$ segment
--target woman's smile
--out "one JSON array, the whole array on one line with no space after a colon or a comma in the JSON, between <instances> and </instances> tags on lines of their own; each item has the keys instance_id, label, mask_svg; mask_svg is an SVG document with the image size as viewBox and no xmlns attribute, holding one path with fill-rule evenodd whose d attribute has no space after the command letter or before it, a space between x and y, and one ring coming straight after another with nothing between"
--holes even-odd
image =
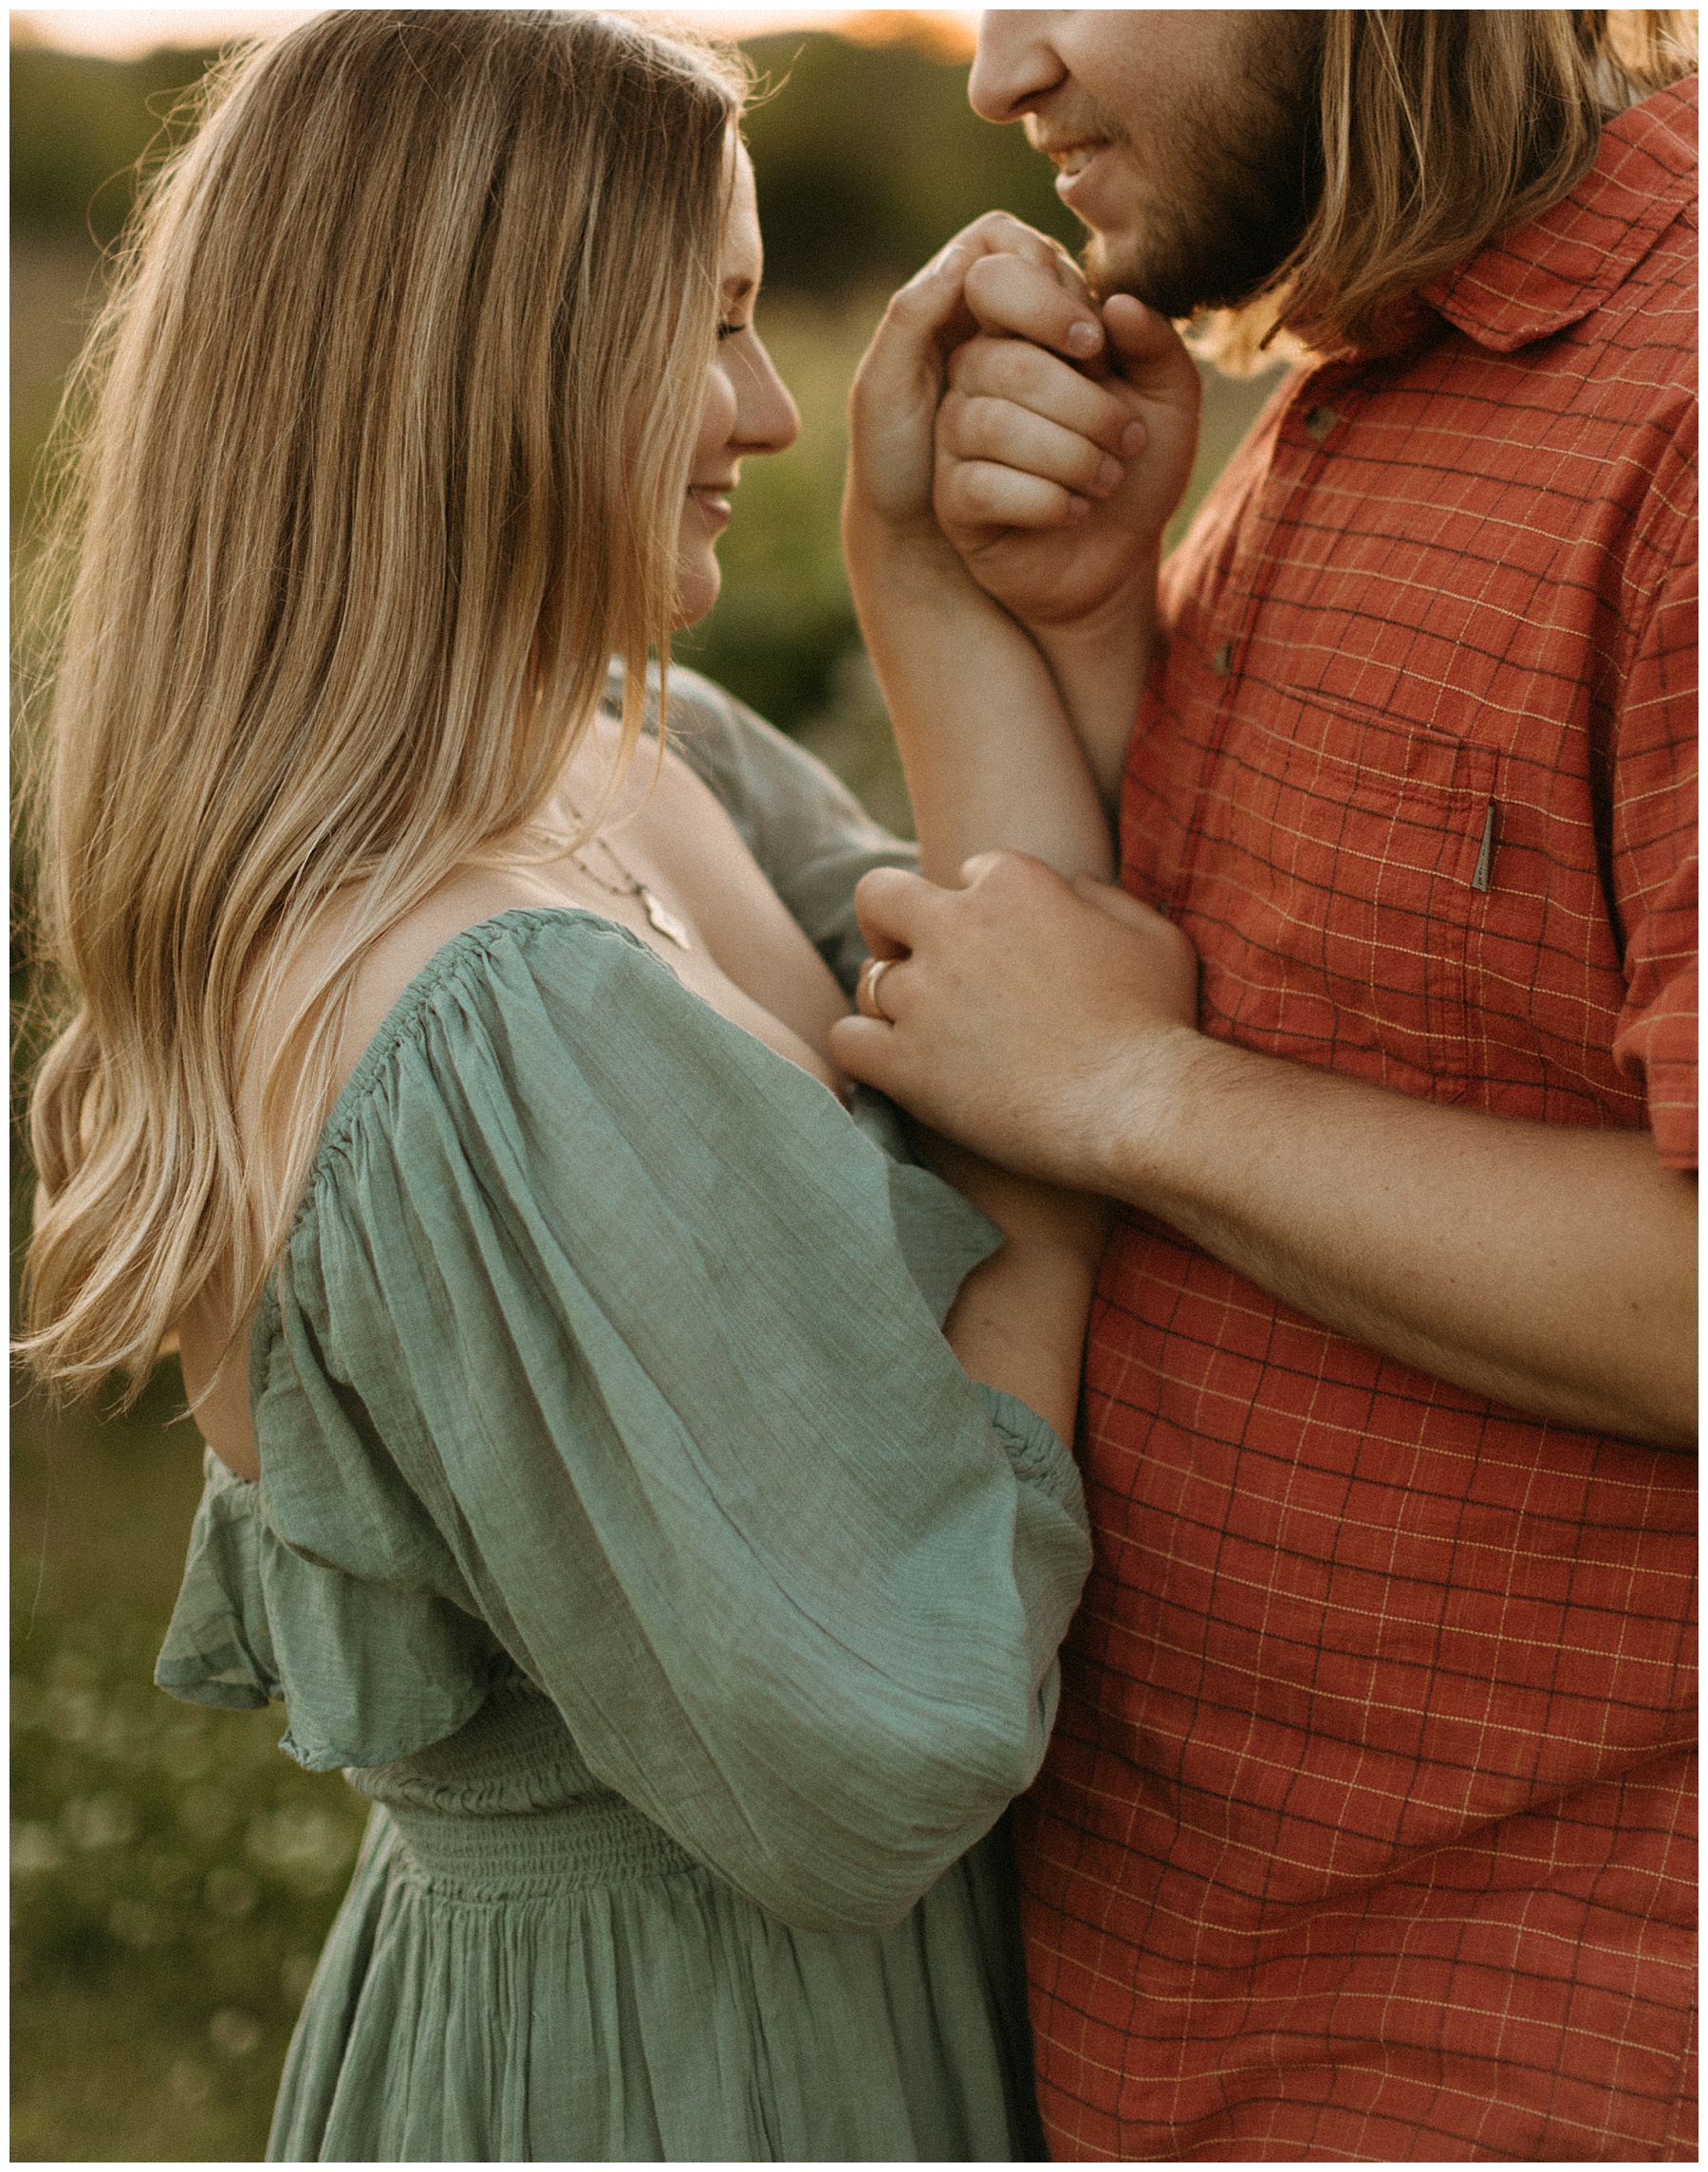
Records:
<instances>
[{"instance_id":1,"label":"woman's smile","mask_svg":"<svg viewBox=\"0 0 1708 2172\"><path fill-rule=\"evenodd\" d=\"M699 507L712 526L718 530L728 524L732 513L731 495L735 486L734 479L721 483L690 484L687 496Z\"/></svg>"}]
</instances>

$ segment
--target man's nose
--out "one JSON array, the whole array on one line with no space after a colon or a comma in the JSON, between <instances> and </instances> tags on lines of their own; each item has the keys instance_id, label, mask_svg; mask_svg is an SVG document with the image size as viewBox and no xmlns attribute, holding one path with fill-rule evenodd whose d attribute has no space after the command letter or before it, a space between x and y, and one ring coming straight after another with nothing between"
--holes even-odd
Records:
<instances>
[{"instance_id":1,"label":"man's nose","mask_svg":"<svg viewBox=\"0 0 1708 2172\"><path fill-rule=\"evenodd\" d=\"M975 111L989 121L1003 122L1020 119L1034 100L1058 84L1066 73L1050 41L1049 28L1055 10L993 9L982 14L975 56L969 82L969 99Z\"/></svg>"}]
</instances>

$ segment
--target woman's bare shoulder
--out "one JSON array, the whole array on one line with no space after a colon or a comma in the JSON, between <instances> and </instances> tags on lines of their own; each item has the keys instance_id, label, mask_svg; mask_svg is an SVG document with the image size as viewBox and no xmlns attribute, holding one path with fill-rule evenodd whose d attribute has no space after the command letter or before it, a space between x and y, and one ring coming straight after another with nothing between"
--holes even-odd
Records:
<instances>
[{"instance_id":1,"label":"woman's bare shoulder","mask_svg":"<svg viewBox=\"0 0 1708 2172\"><path fill-rule=\"evenodd\" d=\"M398 998L436 954L466 930L511 910L553 901L530 869L474 866L458 869L400 917L371 944L357 970L325 1091L335 1100ZM259 1089L301 1005L321 986L361 900L347 895L332 899L282 959L263 954L252 964L249 984L254 1010L238 1097L239 1124L247 1139L283 1154L288 1115L282 1110L262 1127ZM211 1281L179 1319L176 1333L184 1377L201 1436L238 1476L254 1479L260 1472L241 1354L248 1346L248 1327L232 1332L229 1277L221 1272Z\"/></svg>"},{"instance_id":2,"label":"woman's bare shoulder","mask_svg":"<svg viewBox=\"0 0 1708 2172\"><path fill-rule=\"evenodd\" d=\"M465 931L510 911L549 905L563 901L530 868L473 865L458 868L394 921L368 945L357 968L344 1009L333 1068L333 1091L341 1089L399 996L437 954ZM264 956L252 983L265 991L255 1013L250 1073L265 1072L304 1000L319 989L334 961L359 900L334 899L308 927L270 976Z\"/></svg>"}]
</instances>

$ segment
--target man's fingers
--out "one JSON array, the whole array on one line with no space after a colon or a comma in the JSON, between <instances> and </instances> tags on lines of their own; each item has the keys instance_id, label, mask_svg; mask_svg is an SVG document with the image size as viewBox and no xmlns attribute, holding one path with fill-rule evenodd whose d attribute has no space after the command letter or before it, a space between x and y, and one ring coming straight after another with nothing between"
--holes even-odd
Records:
<instances>
[{"instance_id":1,"label":"man's fingers","mask_svg":"<svg viewBox=\"0 0 1708 2172\"><path fill-rule=\"evenodd\" d=\"M952 393L939 412L937 430L938 451L956 461L987 461L1012 468L1096 498L1107 497L1120 485L1125 471L1123 463L1083 436L1009 401L986 398L963 399Z\"/></svg>"},{"instance_id":2,"label":"man's fingers","mask_svg":"<svg viewBox=\"0 0 1708 2172\"><path fill-rule=\"evenodd\" d=\"M1076 266L1061 246L1006 213L988 213L955 236L892 297L888 314L916 334L929 326L945 345L950 335L964 339L977 324L963 292L968 276L980 264L998 261L1022 269L1028 293L1057 296L1057 315L1064 308L1081 327L1073 353L1100 354L1105 343L1102 325Z\"/></svg>"},{"instance_id":3,"label":"man's fingers","mask_svg":"<svg viewBox=\"0 0 1708 2172\"><path fill-rule=\"evenodd\" d=\"M1007 343L1025 349L1032 337L1073 357L1101 356L1106 343L1101 319L1085 295L1084 283L1065 250L1006 213L987 213L946 245L892 297L880 329L863 358L850 397L858 434L867 440L894 438L900 421L904 437L940 396L946 365L979 333L980 321L968 303L975 273L990 288L991 307L1015 317ZM1108 426L1109 416L1093 407L1093 428ZM1059 363L1065 375L1086 381ZM1106 375L1106 359L1096 364Z\"/></svg>"},{"instance_id":4,"label":"man's fingers","mask_svg":"<svg viewBox=\"0 0 1708 2172\"><path fill-rule=\"evenodd\" d=\"M1048 274L1062 289L1094 311L1086 279L1077 262L1061 243L1030 227L1010 213L993 212L981 215L955 238L967 247L970 256L1014 255Z\"/></svg>"},{"instance_id":5,"label":"man's fingers","mask_svg":"<svg viewBox=\"0 0 1708 2172\"><path fill-rule=\"evenodd\" d=\"M1046 530L1071 525L1087 517L1090 499L1055 482L997 463L977 460L939 462L932 503L938 520L947 529L991 527Z\"/></svg>"},{"instance_id":6,"label":"man's fingers","mask_svg":"<svg viewBox=\"0 0 1708 2172\"><path fill-rule=\"evenodd\" d=\"M951 356L948 374L951 390L966 399L1000 399L1030 410L1094 442L1117 458L1130 458L1141 446L1126 435L1136 422L1133 395L1113 380L1093 383L1063 360L1021 339L982 335L965 341Z\"/></svg>"},{"instance_id":7,"label":"man's fingers","mask_svg":"<svg viewBox=\"0 0 1708 2172\"><path fill-rule=\"evenodd\" d=\"M878 868L863 876L853 891L857 919L863 939L875 957L900 959L910 955L930 917L932 905L943 895L938 884L902 869Z\"/></svg>"},{"instance_id":8,"label":"man's fingers","mask_svg":"<svg viewBox=\"0 0 1708 2172\"><path fill-rule=\"evenodd\" d=\"M1148 396L1177 403L1190 401L1196 408L1199 383L1197 368L1173 323L1132 296L1117 295L1105 304L1103 314L1114 361L1124 382Z\"/></svg>"},{"instance_id":9,"label":"man's fingers","mask_svg":"<svg viewBox=\"0 0 1708 2172\"><path fill-rule=\"evenodd\" d=\"M968 266L964 282L967 306L984 330L1031 341L1083 364L1103 354L1105 343L1105 328L1094 306L1062 285L1052 270L1031 258L1012 252L979 256Z\"/></svg>"}]
</instances>

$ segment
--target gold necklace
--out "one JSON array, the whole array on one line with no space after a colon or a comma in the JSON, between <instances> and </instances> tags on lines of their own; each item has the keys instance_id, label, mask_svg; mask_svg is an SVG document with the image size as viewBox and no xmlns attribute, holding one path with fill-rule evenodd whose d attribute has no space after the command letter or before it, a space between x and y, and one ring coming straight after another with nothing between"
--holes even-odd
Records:
<instances>
[{"instance_id":1,"label":"gold necklace","mask_svg":"<svg viewBox=\"0 0 1708 2172\"><path fill-rule=\"evenodd\" d=\"M595 885L615 896L634 897L640 900L650 924L674 944L686 951L694 948L688 928L623 862L603 833L591 841L602 848L624 880L619 884L599 874L585 860L581 849L570 850L568 857Z\"/></svg>"}]
</instances>

